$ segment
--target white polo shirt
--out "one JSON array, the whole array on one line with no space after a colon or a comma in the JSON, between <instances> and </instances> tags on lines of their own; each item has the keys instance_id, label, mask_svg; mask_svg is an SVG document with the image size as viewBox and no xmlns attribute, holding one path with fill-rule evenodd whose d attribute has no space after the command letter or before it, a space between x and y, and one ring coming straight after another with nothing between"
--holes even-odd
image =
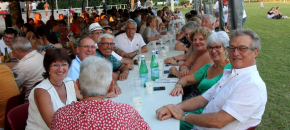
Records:
<instances>
[{"instance_id":1,"label":"white polo shirt","mask_svg":"<svg viewBox=\"0 0 290 130\"><path fill-rule=\"evenodd\" d=\"M114 39L115 47L127 53L129 53L133 52L140 49L138 48L141 47L141 48L146 45L142 37L139 33L135 33L134 37L131 42L125 33L123 33L119 35Z\"/></svg>"},{"instance_id":2,"label":"white polo shirt","mask_svg":"<svg viewBox=\"0 0 290 130\"><path fill-rule=\"evenodd\" d=\"M8 55L11 51L12 53L12 51L9 46L8 46L4 43L4 39L2 38L0 41L0 50L3 55L5 55L5 47L7 47Z\"/></svg>"},{"instance_id":3,"label":"white polo shirt","mask_svg":"<svg viewBox=\"0 0 290 130\"><path fill-rule=\"evenodd\" d=\"M219 112L221 109L223 110L235 118L236 120L228 124L221 129L228 130L245 130L251 127L258 125L261 121L263 113L264 113L267 100L267 95L266 86L264 82L261 78L257 69L256 65L254 65L249 67L241 69L230 69L224 70L224 73L221 79L214 85L208 91L202 95L205 99L209 101L202 114L215 113ZM200 129L213 130L217 128L205 128L196 126L195 129Z\"/></svg>"}]
</instances>

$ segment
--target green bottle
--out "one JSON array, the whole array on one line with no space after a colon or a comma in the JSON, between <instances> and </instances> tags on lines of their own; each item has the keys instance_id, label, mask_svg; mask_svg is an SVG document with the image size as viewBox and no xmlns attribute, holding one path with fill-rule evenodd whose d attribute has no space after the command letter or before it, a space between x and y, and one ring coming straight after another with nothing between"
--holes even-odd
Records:
<instances>
[{"instance_id":1,"label":"green bottle","mask_svg":"<svg viewBox=\"0 0 290 130\"><path fill-rule=\"evenodd\" d=\"M148 70L147 66L145 62L145 56L143 55L141 55L141 64L139 69L140 79L142 78L145 79L144 86L145 88L146 86L146 82L150 81L149 80Z\"/></svg>"},{"instance_id":2,"label":"green bottle","mask_svg":"<svg viewBox=\"0 0 290 130\"><path fill-rule=\"evenodd\" d=\"M10 59L8 54L7 47L5 47L4 61L4 63L6 63L10 62Z\"/></svg>"},{"instance_id":3,"label":"green bottle","mask_svg":"<svg viewBox=\"0 0 290 130\"><path fill-rule=\"evenodd\" d=\"M154 82L156 79L159 79L159 74L158 63L156 59L155 54L156 53L153 49L152 53L151 64L150 63L151 71L151 78Z\"/></svg>"}]
</instances>

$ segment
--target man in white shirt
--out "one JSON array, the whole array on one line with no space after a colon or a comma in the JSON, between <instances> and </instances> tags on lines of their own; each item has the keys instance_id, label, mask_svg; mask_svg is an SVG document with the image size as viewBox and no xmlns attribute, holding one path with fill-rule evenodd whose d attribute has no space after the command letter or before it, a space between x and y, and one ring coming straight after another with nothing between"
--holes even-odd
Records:
<instances>
[{"instance_id":1,"label":"man in white shirt","mask_svg":"<svg viewBox=\"0 0 290 130\"><path fill-rule=\"evenodd\" d=\"M13 40L17 35L17 31L15 29L11 28L8 28L4 30L4 35L2 39L0 41L0 51L4 56L5 54L5 48L7 48L7 52L10 58L14 58L13 54L11 53L12 51L11 49Z\"/></svg>"},{"instance_id":2,"label":"man in white shirt","mask_svg":"<svg viewBox=\"0 0 290 130\"><path fill-rule=\"evenodd\" d=\"M230 62L232 65L232 69L226 69L221 79L206 92L200 96L194 97L176 105L167 105L157 110L156 113L159 120L164 120L173 117L195 125L195 129L199 130L201 129L205 130L216 129L232 130L234 129L245 130L249 128L257 126L261 121L263 113L264 113L267 100L267 95L266 86L264 82L261 78L257 69L256 62L256 58L261 48L260 37L253 31L248 29L246 30L235 30L231 35L230 45L227 49L229 53ZM202 114L190 114L183 111L193 111L201 108L205 108Z\"/></svg>"},{"instance_id":3,"label":"man in white shirt","mask_svg":"<svg viewBox=\"0 0 290 130\"><path fill-rule=\"evenodd\" d=\"M12 52L17 59L19 59L19 61L17 65L12 68L12 71L15 78L15 80L20 90L22 90L23 86L24 86L28 87L28 91L26 92L26 96L25 100L28 101L28 97L32 88L35 84L36 83L43 80L43 76L42 75L44 71L43 64L43 56L39 53L37 51L33 50L31 44L26 37L17 37L13 40L12 51Z\"/></svg>"},{"instance_id":4,"label":"man in white shirt","mask_svg":"<svg viewBox=\"0 0 290 130\"><path fill-rule=\"evenodd\" d=\"M223 0L223 10L224 22L227 27L228 15L228 1L227 0ZM214 6L213 8L215 11L219 11L219 1L217 1Z\"/></svg>"},{"instance_id":5,"label":"man in white shirt","mask_svg":"<svg viewBox=\"0 0 290 130\"><path fill-rule=\"evenodd\" d=\"M136 33L137 29L137 25L135 21L133 20L127 20L125 24L125 33L123 33L114 38L115 48L115 52L122 56L122 57L131 58L131 59L135 57L137 54L141 53L145 53L149 50L148 49L142 37L139 33ZM141 51L141 52L138 51L142 50Z\"/></svg>"}]
</instances>

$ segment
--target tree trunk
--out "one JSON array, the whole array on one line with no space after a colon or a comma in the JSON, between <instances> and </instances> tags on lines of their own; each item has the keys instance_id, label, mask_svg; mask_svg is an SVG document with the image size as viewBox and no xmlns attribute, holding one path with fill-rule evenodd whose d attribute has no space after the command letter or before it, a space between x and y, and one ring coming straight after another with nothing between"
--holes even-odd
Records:
<instances>
[{"instance_id":1,"label":"tree trunk","mask_svg":"<svg viewBox=\"0 0 290 130\"><path fill-rule=\"evenodd\" d=\"M10 3L9 1L10 7L9 8L11 16L12 27L13 26L16 24L17 19L22 19L22 15L20 7L20 5L19 1L11 1Z\"/></svg>"}]
</instances>

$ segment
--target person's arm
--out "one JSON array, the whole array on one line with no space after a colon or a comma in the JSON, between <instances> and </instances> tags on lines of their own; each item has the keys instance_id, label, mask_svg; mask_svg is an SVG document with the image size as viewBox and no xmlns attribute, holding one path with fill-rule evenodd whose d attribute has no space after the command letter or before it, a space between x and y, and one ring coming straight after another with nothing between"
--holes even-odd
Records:
<instances>
[{"instance_id":1,"label":"person's arm","mask_svg":"<svg viewBox=\"0 0 290 130\"><path fill-rule=\"evenodd\" d=\"M188 51L188 48L184 47L184 43L183 43L179 41L175 44L174 50L187 51Z\"/></svg>"},{"instance_id":2,"label":"person's arm","mask_svg":"<svg viewBox=\"0 0 290 130\"><path fill-rule=\"evenodd\" d=\"M175 87L170 93L171 96L179 96L180 92L182 95L184 94L183 89L183 87L191 84L195 84L199 82L199 81L194 78L194 74L190 74L188 75L183 77L179 79L175 86Z\"/></svg>"},{"instance_id":3,"label":"person's arm","mask_svg":"<svg viewBox=\"0 0 290 130\"><path fill-rule=\"evenodd\" d=\"M176 34L176 39L179 43L180 41L180 39L186 34L183 32L178 33L180 34Z\"/></svg>"},{"instance_id":4,"label":"person's arm","mask_svg":"<svg viewBox=\"0 0 290 130\"><path fill-rule=\"evenodd\" d=\"M160 39L161 37L160 33L159 35L158 35L154 37L146 37L146 39L148 42Z\"/></svg>"},{"instance_id":5,"label":"person's arm","mask_svg":"<svg viewBox=\"0 0 290 130\"><path fill-rule=\"evenodd\" d=\"M167 105L162 107L157 110L156 111L157 118L162 121L168 119L172 117L177 117L177 115L173 112L171 111L176 110L181 111L181 119L182 117L183 111L190 111L197 110L206 106L208 102L205 98L201 96L197 96L197 97L192 98L184 101L176 105ZM177 108L178 109L170 109L172 110L168 109L173 107L170 106L173 106ZM174 113L175 115L175 116L173 115Z\"/></svg>"},{"instance_id":6,"label":"person's arm","mask_svg":"<svg viewBox=\"0 0 290 130\"><path fill-rule=\"evenodd\" d=\"M198 57L197 56L198 60L196 60L194 64L192 66L189 72L189 74L195 73L195 71L196 71L206 64L209 63L213 63L212 59L210 57L209 53L207 52L202 55Z\"/></svg>"},{"instance_id":7,"label":"person's arm","mask_svg":"<svg viewBox=\"0 0 290 130\"><path fill-rule=\"evenodd\" d=\"M34 97L35 103L38 109L41 116L48 127L49 128L50 128L51 122L52 118L53 120L54 109L53 111L53 106L51 102L51 97L49 93L45 90L41 88L36 88L38 89L35 89L34 93Z\"/></svg>"},{"instance_id":8,"label":"person's arm","mask_svg":"<svg viewBox=\"0 0 290 130\"><path fill-rule=\"evenodd\" d=\"M122 80L126 80L129 73L129 69L128 66L127 66L123 64L117 69L120 71L119 80L124 81Z\"/></svg>"}]
</instances>

